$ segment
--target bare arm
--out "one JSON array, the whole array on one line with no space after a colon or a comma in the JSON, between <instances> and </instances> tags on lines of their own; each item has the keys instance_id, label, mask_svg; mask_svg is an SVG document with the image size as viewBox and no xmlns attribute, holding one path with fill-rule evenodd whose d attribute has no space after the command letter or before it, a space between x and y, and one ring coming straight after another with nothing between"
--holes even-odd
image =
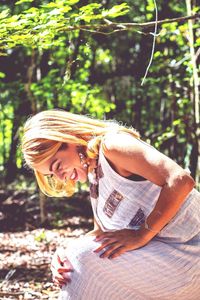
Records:
<instances>
[{"instance_id":1,"label":"bare arm","mask_svg":"<svg viewBox=\"0 0 200 300\"><path fill-rule=\"evenodd\" d=\"M103 232L95 218L94 219L94 229L90 231L85 235L88 235L97 236L103 233Z\"/></svg>"},{"instance_id":2,"label":"bare arm","mask_svg":"<svg viewBox=\"0 0 200 300\"><path fill-rule=\"evenodd\" d=\"M132 174L137 174L143 177L157 185L162 187L158 200L153 210L147 218L145 226L144 225L136 232L126 229L120 230L113 233L104 233L97 237L98 241L102 240L103 242L101 246L94 251L99 253L103 248L108 247L107 249L101 257L106 257L113 258L118 256L127 251L133 250L141 247L148 243L176 214L187 196L194 187L194 181L190 175L182 168L169 158L161 153L151 146L127 134L123 134L119 133L105 138L104 145L104 152L105 156L113 168L122 176L126 177Z\"/></svg>"},{"instance_id":3,"label":"bare arm","mask_svg":"<svg viewBox=\"0 0 200 300\"><path fill-rule=\"evenodd\" d=\"M105 145L104 150L105 155L115 169L123 175L128 176L133 173L137 174L162 187L160 195L155 208L149 216L147 221L149 227L156 232L159 232L175 215L181 206L187 196L194 186L195 184L191 176L175 162L149 145L126 134L116 134L111 137L106 138L104 144ZM157 233L141 229L141 233L149 238L151 238Z\"/></svg>"}]
</instances>

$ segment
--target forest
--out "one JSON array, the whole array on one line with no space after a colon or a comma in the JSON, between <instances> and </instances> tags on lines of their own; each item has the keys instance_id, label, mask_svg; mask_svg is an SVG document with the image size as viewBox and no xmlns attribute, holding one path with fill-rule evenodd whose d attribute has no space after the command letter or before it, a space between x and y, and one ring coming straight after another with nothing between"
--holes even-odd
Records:
<instances>
[{"instance_id":1,"label":"forest","mask_svg":"<svg viewBox=\"0 0 200 300\"><path fill-rule=\"evenodd\" d=\"M87 185L77 186L77 191L73 199L64 199L48 198L39 191L32 171L25 166L21 151L21 140L24 122L32 115L43 110L54 108L63 109L74 113L87 115L99 119L116 120L128 127L133 127L140 132L142 138L173 159L185 169L189 169L196 182L196 186L200 191L200 101L199 97L200 47L200 8L196 0L174 1L155 0L135 1L129 0L125 2L116 0L89 1L81 0L1 0L0 9L0 175L0 259L0 299L55 299L59 289L53 286L49 269L50 259L58 244L64 244L69 238L78 236L92 228L92 218Z\"/></svg>"}]
</instances>

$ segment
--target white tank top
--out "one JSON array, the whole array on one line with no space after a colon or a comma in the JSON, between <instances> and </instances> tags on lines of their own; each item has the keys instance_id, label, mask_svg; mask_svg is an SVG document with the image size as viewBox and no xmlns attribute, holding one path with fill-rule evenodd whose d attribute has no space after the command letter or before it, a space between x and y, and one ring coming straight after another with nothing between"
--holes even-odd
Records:
<instances>
[{"instance_id":1,"label":"white tank top","mask_svg":"<svg viewBox=\"0 0 200 300\"><path fill-rule=\"evenodd\" d=\"M91 201L94 217L103 231L113 231L125 228L132 229L138 229L151 212L153 209L158 199L161 189L161 187L147 180L139 181L134 181L120 175L114 171L103 154L102 149L100 149L98 165L95 171L89 176ZM183 242L187 241L200 232L200 194L194 189L187 197L185 201L176 215L162 230L156 237L171 239L173 241Z\"/></svg>"}]
</instances>

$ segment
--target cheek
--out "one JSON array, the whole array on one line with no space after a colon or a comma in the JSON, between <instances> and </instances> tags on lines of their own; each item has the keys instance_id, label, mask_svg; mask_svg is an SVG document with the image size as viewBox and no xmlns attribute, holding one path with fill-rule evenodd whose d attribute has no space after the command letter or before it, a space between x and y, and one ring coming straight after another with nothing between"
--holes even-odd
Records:
<instances>
[{"instance_id":1,"label":"cheek","mask_svg":"<svg viewBox=\"0 0 200 300\"><path fill-rule=\"evenodd\" d=\"M84 182L87 180L88 174L87 169L82 168L78 168L80 169L77 169L79 178L79 181Z\"/></svg>"},{"instance_id":2,"label":"cheek","mask_svg":"<svg viewBox=\"0 0 200 300\"><path fill-rule=\"evenodd\" d=\"M70 168L72 168L76 166L80 166L80 162L79 157L78 157L67 155L67 158L66 156L62 159L63 165L63 169Z\"/></svg>"}]
</instances>

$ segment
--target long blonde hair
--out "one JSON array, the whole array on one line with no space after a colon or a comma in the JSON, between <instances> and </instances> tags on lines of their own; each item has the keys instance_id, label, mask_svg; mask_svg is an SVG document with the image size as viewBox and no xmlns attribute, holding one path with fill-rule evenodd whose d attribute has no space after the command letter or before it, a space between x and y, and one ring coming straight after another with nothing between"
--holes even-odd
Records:
<instances>
[{"instance_id":1,"label":"long blonde hair","mask_svg":"<svg viewBox=\"0 0 200 300\"><path fill-rule=\"evenodd\" d=\"M54 109L41 112L33 116L27 120L24 126L24 132L22 140L22 151L26 164L33 169L39 186L43 193L49 196L71 196L75 190L75 184L71 179L64 183L54 177L50 178L48 176L44 175L36 170L37 165L44 162L52 157L56 153L63 143L70 143L85 146L87 155L90 158L97 158L99 153L99 148L101 141L105 134L114 131L122 131L130 134L139 139L139 133L133 128L127 128L113 121L102 121L84 116L71 113L63 110Z\"/></svg>"}]
</instances>

